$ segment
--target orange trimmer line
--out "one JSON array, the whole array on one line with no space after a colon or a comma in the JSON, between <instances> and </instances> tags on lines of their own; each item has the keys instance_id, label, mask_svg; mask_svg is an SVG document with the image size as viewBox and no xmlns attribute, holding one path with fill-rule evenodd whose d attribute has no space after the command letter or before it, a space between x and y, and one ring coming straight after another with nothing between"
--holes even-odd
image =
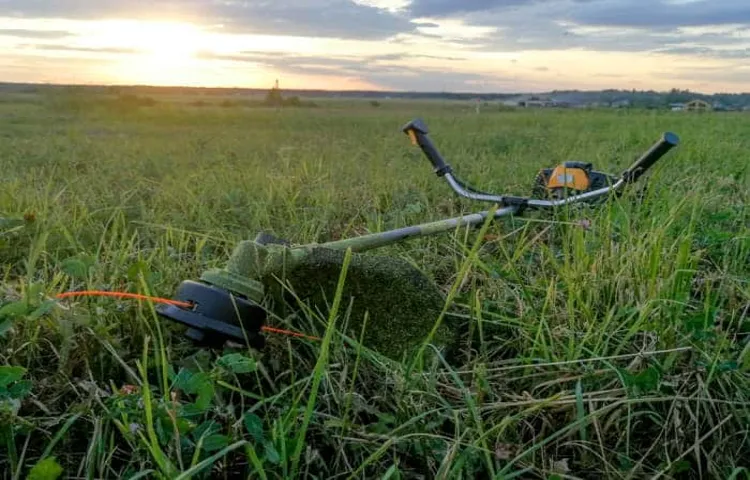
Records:
<instances>
[{"instance_id":1,"label":"orange trimmer line","mask_svg":"<svg viewBox=\"0 0 750 480\"><path fill-rule=\"evenodd\" d=\"M116 292L93 290L85 291L66 292L56 295L56 298L63 299L73 297L81 297L86 296L93 297L97 296L104 297L125 298L152 301L156 303L161 303L173 305L184 308L192 308L192 304L188 302L180 301L158 297L151 296L133 293L121 292ZM287 330L264 326L262 330L266 332L281 334L289 336L314 340L320 340L319 337L312 336Z\"/></svg>"}]
</instances>

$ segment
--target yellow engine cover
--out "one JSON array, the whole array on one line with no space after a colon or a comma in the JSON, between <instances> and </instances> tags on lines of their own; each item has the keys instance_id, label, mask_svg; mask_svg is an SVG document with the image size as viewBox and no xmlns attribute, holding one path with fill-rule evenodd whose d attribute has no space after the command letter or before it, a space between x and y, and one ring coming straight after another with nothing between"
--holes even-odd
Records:
<instances>
[{"instance_id":1,"label":"yellow engine cover","mask_svg":"<svg viewBox=\"0 0 750 480\"><path fill-rule=\"evenodd\" d=\"M590 180L586 171L579 168L567 168L563 165L559 165L552 172L547 183L547 188L552 189L569 189L573 190L584 191L588 189L590 185Z\"/></svg>"}]
</instances>

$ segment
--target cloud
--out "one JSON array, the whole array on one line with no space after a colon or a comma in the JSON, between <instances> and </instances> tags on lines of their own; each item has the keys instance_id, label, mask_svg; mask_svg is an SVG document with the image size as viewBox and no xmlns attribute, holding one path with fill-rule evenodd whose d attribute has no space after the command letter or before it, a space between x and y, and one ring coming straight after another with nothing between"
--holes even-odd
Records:
<instances>
[{"instance_id":1,"label":"cloud","mask_svg":"<svg viewBox=\"0 0 750 480\"><path fill-rule=\"evenodd\" d=\"M597 26L640 27L663 29L688 26L750 24L750 3L745 0L413 0L407 10L416 17L435 18L476 16L480 24L492 24L494 20L502 22L501 16L513 11L533 9L541 14L537 19L551 19L572 21L581 25ZM552 17L553 11L557 16Z\"/></svg>"},{"instance_id":2,"label":"cloud","mask_svg":"<svg viewBox=\"0 0 750 480\"><path fill-rule=\"evenodd\" d=\"M450 68L450 64L462 62L462 58L403 54L392 54L361 56L310 56L291 54L270 54L259 52L252 52L236 55L218 55L208 52L202 52L199 57L206 60L224 60L236 62L246 62L274 69L282 74L294 75L344 77L356 79L381 88L401 90L417 90L472 91L481 86L480 90L518 88L515 77L506 75L476 73ZM417 66L415 61L421 59L439 60L446 65L442 68L427 66Z\"/></svg>"},{"instance_id":3,"label":"cloud","mask_svg":"<svg viewBox=\"0 0 750 480\"><path fill-rule=\"evenodd\" d=\"M417 17L442 18L471 13L489 11L508 7L526 5L535 3L535 0L427 0L413 0L407 9L411 14Z\"/></svg>"},{"instance_id":4,"label":"cloud","mask_svg":"<svg viewBox=\"0 0 750 480\"><path fill-rule=\"evenodd\" d=\"M101 18L168 18L189 20L221 32L369 40L397 39L406 34L428 39L450 39L470 49L507 51L568 49L575 48L610 51L651 51L655 49L674 49L683 46L709 47L720 44L735 44L743 40L724 33L695 35L679 32L679 28L712 25L750 24L750 3L746 0L678 0L622 0L412 0L403 8L383 8L390 3L359 0L165 0L158 2L143 0L4 0L0 0L0 14L26 17L90 19ZM20 31L22 36L34 36L34 31ZM42 36L54 33L38 33Z\"/></svg>"},{"instance_id":5,"label":"cloud","mask_svg":"<svg viewBox=\"0 0 750 480\"><path fill-rule=\"evenodd\" d=\"M744 58L750 43L750 3L745 0L724 0L720 2L697 0L677 5L663 0L477 0L452 3L441 0L415 0L411 7L425 9L424 13L436 18L443 14L454 14L450 19L473 27L485 29L481 35L453 39L469 50L488 52L520 52L532 50L546 50L553 51L579 49L587 51L661 53L673 55L695 55L717 58Z\"/></svg>"},{"instance_id":6,"label":"cloud","mask_svg":"<svg viewBox=\"0 0 750 480\"><path fill-rule=\"evenodd\" d=\"M218 20L223 21L229 30L253 33L364 39L384 39L400 33L412 32L418 27L408 19L381 8L355 3L349 0L278 0L280 1L247 3L229 2L216 5L212 10Z\"/></svg>"},{"instance_id":7,"label":"cloud","mask_svg":"<svg viewBox=\"0 0 750 480\"><path fill-rule=\"evenodd\" d=\"M561 84L576 81L595 83L595 77L612 77L629 83L622 64L609 66L605 62L640 58L635 55L605 55L601 52L624 52L632 54L662 54L698 62L706 59L727 65L727 78L737 79L748 72L736 66L750 58L750 0L95 0L0 0L0 16L12 17L0 31L3 42L9 37L24 39L37 50L114 54L133 53L126 43L106 42L109 48L99 49L81 33L63 23L45 25L49 30L36 30L34 22L22 25L12 23L19 18L87 20L104 19L139 19L189 21L214 33L280 35L310 38L316 56L292 54L241 52L257 48L247 43L244 47L216 48L222 53L203 52L198 56L210 66L210 61L245 62L292 75L359 78L386 88L424 88L470 90L480 85L488 89L546 78ZM573 72L563 59L567 51L583 52L579 65L589 73ZM712 72L703 74L707 81L723 81ZM78 46L63 42L79 33ZM257 49L276 49L273 43L258 45ZM330 39L360 40L356 42L339 42ZM660 82L657 71L651 81Z\"/></svg>"},{"instance_id":8,"label":"cloud","mask_svg":"<svg viewBox=\"0 0 750 480\"><path fill-rule=\"evenodd\" d=\"M386 9L347 0L259 0L251 1L229 0L168 0L157 3L144 0L96 0L61 0L53 2L48 0L7 0L0 3L0 15L40 18L97 19L110 18L187 20L213 27L221 27L223 31L262 34L367 39L384 39L400 33L413 32L419 26L401 15Z\"/></svg>"},{"instance_id":9,"label":"cloud","mask_svg":"<svg viewBox=\"0 0 750 480\"><path fill-rule=\"evenodd\" d=\"M408 8L409 13L416 17L435 18L447 18L461 16L469 14L480 14L488 12L506 12L528 7L543 6L558 4L585 4L605 1L607 0L413 0Z\"/></svg>"},{"instance_id":10,"label":"cloud","mask_svg":"<svg viewBox=\"0 0 750 480\"><path fill-rule=\"evenodd\" d=\"M293 68L303 65L333 66L342 69L348 68L360 71L373 70L377 68L392 65L384 62L399 62L396 67L403 69L404 62L411 62L422 59L438 60L444 62L456 62L465 60L459 57L401 53L396 54L352 55L321 56L305 55L277 52L272 53L264 52L241 52L233 55L219 54L208 51L201 51L195 57L205 60L222 60L238 62L260 63L277 68L289 67Z\"/></svg>"},{"instance_id":11,"label":"cloud","mask_svg":"<svg viewBox=\"0 0 750 480\"><path fill-rule=\"evenodd\" d=\"M140 53L138 49L109 47L87 47L73 46L58 44L25 44L19 46L22 48L26 48L34 50L47 51L70 52L94 53L111 54L133 54Z\"/></svg>"},{"instance_id":12,"label":"cloud","mask_svg":"<svg viewBox=\"0 0 750 480\"><path fill-rule=\"evenodd\" d=\"M204 60L221 60L259 64L276 69L297 73L326 74L333 72L356 75L366 73L388 72L393 74L400 73L407 75L424 72L423 69L408 66L409 62L420 59L435 59L447 62L464 61L457 57L443 57L414 54L389 54L361 56L355 55L320 56L283 53L247 52L234 55L226 55L209 52L201 52L197 56Z\"/></svg>"},{"instance_id":13,"label":"cloud","mask_svg":"<svg viewBox=\"0 0 750 480\"><path fill-rule=\"evenodd\" d=\"M23 38L48 39L61 39L72 35L72 32L63 31L41 30L19 29L0 29L0 36L7 36Z\"/></svg>"},{"instance_id":14,"label":"cloud","mask_svg":"<svg viewBox=\"0 0 750 480\"><path fill-rule=\"evenodd\" d=\"M617 26L640 27L655 29L663 29L692 26L725 25L750 24L750 3L745 0L700 0L677 2L669 2L662 0L602 0L590 2L571 11L570 19L580 24L596 26Z\"/></svg>"},{"instance_id":15,"label":"cloud","mask_svg":"<svg viewBox=\"0 0 750 480\"><path fill-rule=\"evenodd\" d=\"M692 47L682 46L680 47L667 48L656 50L657 53L672 55L687 55L697 57L721 58L726 59L750 59L750 48L726 49L721 49L705 47Z\"/></svg>"}]
</instances>

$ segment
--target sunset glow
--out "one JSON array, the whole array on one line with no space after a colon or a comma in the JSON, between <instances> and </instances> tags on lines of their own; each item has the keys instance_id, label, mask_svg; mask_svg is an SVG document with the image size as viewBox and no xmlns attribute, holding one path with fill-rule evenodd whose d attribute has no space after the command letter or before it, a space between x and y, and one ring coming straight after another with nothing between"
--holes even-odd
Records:
<instances>
[{"instance_id":1,"label":"sunset glow","mask_svg":"<svg viewBox=\"0 0 750 480\"><path fill-rule=\"evenodd\" d=\"M116 51L120 50L125 53L119 56L112 77L123 81L161 85L182 84L198 85L211 80L201 73L200 64L195 57L205 41L200 30L191 25L162 22L106 22L101 30L82 43L87 47Z\"/></svg>"},{"instance_id":2,"label":"sunset glow","mask_svg":"<svg viewBox=\"0 0 750 480\"><path fill-rule=\"evenodd\" d=\"M103 3L63 0L58 6L11 0L0 4L0 67L1 81L266 87L278 77L288 88L485 91L533 91L553 89L650 88L686 88L710 92L749 89L750 9L743 3L716 5L703 0L690 2L672 24L660 25L635 14L646 0L607 0L624 13L616 18L601 0L571 3L567 0L521 1L514 7L504 7L504 2L455 2L423 0L312 0L304 4L282 0L249 4L211 0L160 3L158 8L144 12L141 2ZM650 6L665 7L667 0L658 0Z\"/></svg>"}]
</instances>

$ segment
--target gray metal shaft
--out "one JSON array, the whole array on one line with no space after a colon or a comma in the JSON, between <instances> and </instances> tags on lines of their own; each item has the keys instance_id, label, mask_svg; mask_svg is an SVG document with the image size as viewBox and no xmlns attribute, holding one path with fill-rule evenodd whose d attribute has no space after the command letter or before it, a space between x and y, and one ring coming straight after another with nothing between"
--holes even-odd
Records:
<instances>
[{"instance_id":1,"label":"gray metal shaft","mask_svg":"<svg viewBox=\"0 0 750 480\"><path fill-rule=\"evenodd\" d=\"M414 237L426 236L449 231L460 227L481 225L491 213L495 219L514 214L519 208L514 206L498 209L494 211L485 211L458 217L412 226L397 229L323 244L319 245L326 248L344 250L350 247L354 253L376 248Z\"/></svg>"}]
</instances>

